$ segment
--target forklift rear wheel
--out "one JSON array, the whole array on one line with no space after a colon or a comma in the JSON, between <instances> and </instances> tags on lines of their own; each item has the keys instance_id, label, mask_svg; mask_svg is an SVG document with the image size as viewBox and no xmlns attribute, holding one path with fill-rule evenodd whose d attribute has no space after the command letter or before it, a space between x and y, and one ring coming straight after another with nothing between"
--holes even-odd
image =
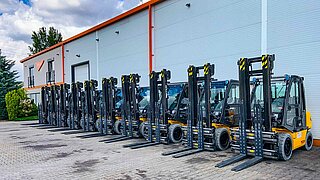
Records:
<instances>
[{"instance_id":1,"label":"forklift rear wheel","mask_svg":"<svg viewBox=\"0 0 320 180\"><path fill-rule=\"evenodd\" d=\"M282 160L286 161L290 159L292 155L292 139L290 135L286 133L281 133L278 138L279 142L278 141L279 149L279 158Z\"/></svg>"},{"instance_id":2,"label":"forklift rear wheel","mask_svg":"<svg viewBox=\"0 0 320 180\"><path fill-rule=\"evenodd\" d=\"M75 122L75 128L78 129L82 129L81 125L77 122L76 124Z\"/></svg>"},{"instance_id":3,"label":"forklift rear wheel","mask_svg":"<svg viewBox=\"0 0 320 180\"><path fill-rule=\"evenodd\" d=\"M177 143L181 142L183 137L183 133L181 125L177 124L173 124L169 126L169 130L168 132L169 136L169 140L173 143Z\"/></svg>"},{"instance_id":4,"label":"forklift rear wheel","mask_svg":"<svg viewBox=\"0 0 320 180\"><path fill-rule=\"evenodd\" d=\"M99 119L97 120L96 120L95 124L95 128L99 130L100 128L101 120Z\"/></svg>"},{"instance_id":5,"label":"forklift rear wheel","mask_svg":"<svg viewBox=\"0 0 320 180\"><path fill-rule=\"evenodd\" d=\"M71 122L69 118L67 120L67 127L71 128Z\"/></svg>"},{"instance_id":6,"label":"forklift rear wheel","mask_svg":"<svg viewBox=\"0 0 320 180\"><path fill-rule=\"evenodd\" d=\"M304 149L308 151L312 149L313 143L313 136L311 132L309 130L306 135L306 142L304 146Z\"/></svg>"},{"instance_id":7,"label":"forklift rear wheel","mask_svg":"<svg viewBox=\"0 0 320 180\"><path fill-rule=\"evenodd\" d=\"M114 127L113 129L116 134L121 134L121 120L117 120L116 122L115 120Z\"/></svg>"},{"instance_id":8,"label":"forklift rear wheel","mask_svg":"<svg viewBox=\"0 0 320 180\"><path fill-rule=\"evenodd\" d=\"M80 121L81 128L84 129L85 125L84 123L85 123L83 118L81 118Z\"/></svg>"},{"instance_id":9,"label":"forklift rear wheel","mask_svg":"<svg viewBox=\"0 0 320 180\"><path fill-rule=\"evenodd\" d=\"M227 149L229 147L230 143L230 137L227 129L225 128L217 128L215 131L215 138L216 144L218 149L222 151Z\"/></svg>"},{"instance_id":10,"label":"forklift rear wheel","mask_svg":"<svg viewBox=\"0 0 320 180\"><path fill-rule=\"evenodd\" d=\"M139 132L140 137L142 137L146 139L147 139L148 131L148 130L147 126L145 122L141 122L143 123L140 123Z\"/></svg>"}]
</instances>

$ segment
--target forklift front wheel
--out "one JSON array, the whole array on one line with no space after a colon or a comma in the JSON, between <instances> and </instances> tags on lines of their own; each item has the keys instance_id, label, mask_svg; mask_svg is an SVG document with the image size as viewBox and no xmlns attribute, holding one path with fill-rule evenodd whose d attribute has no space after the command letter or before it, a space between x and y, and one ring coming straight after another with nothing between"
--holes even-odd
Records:
<instances>
[{"instance_id":1,"label":"forklift front wheel","mask_svg":"<svg viewBox=\"0 0 320 180\"><path fill-rule=\"evenodd\" d=\"M291 159L292 153L292 139L290 135L286 133L280 133L278 137L279 139L278 143L279 147L279 158L282 160L286 161L290 159Z\"/></svg>"},{"instance_id":2,"label":"forklift front wheel","mask_svg":"<svg viewBox=\"0 0 320 180\"><path fill-rule=\"evenodd\" d=\"M122 124L121 126L121 120L117 120L116 122L115 120L114 127L113 129L116 134L121 134L121 128Z\"/></svg>"},{"instance_id":3,"label":"forklift front wheel","mask_svg":"<svg viewBox=\"0 0 320 180\"><path fill-rule=\"evenodd\" d=\"M183 137L183 133L181 125L177 124L173 124L169 126L169 130L168 132L169 136L169 140L173 143L177 143L181 142Z\"/></svg>"},{"instance_id":4,"label":"forklift front wheel","mask_svg":"<svg viewBox=\"0 0 320 180\"><path fill-rule=\"evenodd\" d=\"M222 151L226 150L229 147L230 143L230 136L227 129L225 128L217 128L215 131L215 138L216 144L218 149Z\"/></svg>"},{"instance_id":5,"label":"forklift front wheel","mask_svg":"<svg viewBox=\"0 0 320 180\"><path fill-rule=\"evenodd\" d=\"M143 123L140 123L139 131L140 135L140 137L142 137L146 139L147 139L148 133L148 128L145 122L141 122Z\"/></svg>"},{"instance_id":6,"label":"forklift front wheel","mask_svg":"<svg viewBox=\"0 0 320 180\"><path fill-rule=\"evenodd\" d=\"M304 149L308 151L312 149L313 143L313 136L311 132L309 130L306 135L306 143L305 141Z\"/></svg>"}]
</instances>

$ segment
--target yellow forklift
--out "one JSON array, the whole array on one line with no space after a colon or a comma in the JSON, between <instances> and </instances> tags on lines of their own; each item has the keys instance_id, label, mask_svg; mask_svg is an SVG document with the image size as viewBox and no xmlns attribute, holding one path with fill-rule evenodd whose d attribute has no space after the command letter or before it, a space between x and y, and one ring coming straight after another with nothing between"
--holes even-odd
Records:
<instances>
[{"instance_id":1,"label":"yellow forklift","mask_svg":"<svg viewBox=\"0 0 320 180\"><path fill-rule=\"evenodd\" d=\"M135 149L157 145L162 144L177 143L181 142L182 138L182 126L186 124L186 118L183 118L183 111L186 115L186 108L184 112L182 109L183 103L183 98L186 97L186 83L169 83L171 76L171 71L164 69L158 72L152 71L150 74L150 98L148 110L147 122L143 122L141 128L141 133L147 141L130 144L125 145L122 147L130 147L131 149ZM184 107L187 107L186 103Z\"/></svg>"},{"instance_id":2,"label":"yellow forklift","mask_svg":"<svg viewBox=\"0 0 320 180\"><path fill-rule=\"evenodd\" d=\"M237 127L239 110L239 82L234 80L222 81L218 81L213 78L214 72L214 64L207 63L203 66L189 66L188 71L188 98L187 125L183 127L183 142L186 147L181 149L165 152L161 154L165 156L172 155L172 157L177 158L205 151L225 150L225 149L229 148L230 136L230 127Z\"/></svg>"},{"instance_id":3,"label":"yellow forklift","mask_svg":"<svg viewBox=\"0 0 320 180\"><path fill-rule=\"evenodd\" d=\"M253 58L242 58L238 61L239 69L240 96L241 106L241 116L238 128L231 129L232 141L231 148L240 154L222 162L216 165L216 167L223 167L245 159L250 156L254 157L232 168L233 171L239 171L261 162L264 158L268 158L288 161L292 155L292 151L301 148L308 150L312 149L313 139L311 131L312 126L311 115L306 109L305 92L303 82L305 78L295 75L287 75L279 77L273 76L272 71L274 67L275 55L262 55L264 56ZM258 65L261 68L255 69Z\"/></svg>"},{"instance_id":4,"label":"yellow forklift","mask_svg":"<svg viewBox=\"0 0 320 180\"><path fill-rule=\"evenodd\" d=\"M120 110L121 108L121 119L115 120L113 129L115 132L115 134L120 134L121 136L109 139L102 140L98 142L111 143L116 142L133 139L134 138L138 138L143 136L141 132L141 124L146 121L146 107L149 103L147 97L149 92L149 88L140 87L139 84L140 80L140 76L137 74L132 74L128 75L123 75L121 79L122 87L121 93L122 97L121 105Z\"/></svg>"}]
</instances>

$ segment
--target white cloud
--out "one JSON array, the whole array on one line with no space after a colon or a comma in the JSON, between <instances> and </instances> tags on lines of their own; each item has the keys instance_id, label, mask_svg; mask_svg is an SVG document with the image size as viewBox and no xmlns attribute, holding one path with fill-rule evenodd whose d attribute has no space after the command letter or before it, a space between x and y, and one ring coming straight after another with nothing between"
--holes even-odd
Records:
<instances>
[{"instance_id":1,"label":"white cloud","mask_svg":"<svg viewBox=\"0 0 320 180\"><path fill-rule=\"evenodd\" d=\"M141 0L73 0L31 0L32 7L30 7L17 0L1 0L0 5L0 26L0 49L2 49L2 54L8 58L16 61L16 68L22 77L22 65L18 61L26 57L29 52L28 47L31 43L31 35L32 31L36 31L41 27L45 26L48 27L52 26L59 30L62 34L64 39L66 39L110 18L115 16L141 3ZM145 2L149 0L142 0Z\"/></svg>"}]
</instances>

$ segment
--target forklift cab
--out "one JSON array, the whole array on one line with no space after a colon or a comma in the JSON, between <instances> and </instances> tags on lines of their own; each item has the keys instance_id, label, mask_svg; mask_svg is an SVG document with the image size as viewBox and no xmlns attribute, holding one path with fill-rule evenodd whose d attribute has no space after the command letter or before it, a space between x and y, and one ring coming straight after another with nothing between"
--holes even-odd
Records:
<instances>
[{"instance_id":1,"label":"forklift cab","mask_svg":"<svg viewBox=\"0 0 320 180\"><path fill-rule=\"evenodd\" d=\"M188 87L187 83L173 83L168 85L168 108L170 119L173 119L183 123L184 124L186 124L187 119L188 103L188 93L187 91Z\"/></svg>"},{"instance_id":2,"label":"forklift cab","mask_svg":"<svg viewBox=\"0 0 320 180\"><path fill-rule=\"evenodd\" d=\"M292 76L286 75L282 77L275 77L271 79L271 94L272 126L274 128L284 128L292 132L296 132L304 130L311 129L310 113L306 111L305 94L303 82L303 77L298 76L294 75ZM259 103L263 108L263 102L262 83L258 80L254 81L254 86L252 93L252 103Z\"/></svg>"},{"instance_id":3,"label":"forklift cab","mask_svg":"<svg viewBox=\"0 0 320 180\"><path fill-rule=\"evenodd\" d=\"M139 88L137 96L139 110L142 116L146 116L148 107L149 107L150 97L150 88L148 87L142 87L140 88Z\"/></svg>"},{"instance_id":4,"label":"forklift cab","mask_svg":"<svg viewBox=\"0 0 320 180\"><path fill-rule=\"evenodd\" d=\"M239 117L238 116L240 112L239 90L239 82L235 80L228 80L226 81L212 81L211 86L211 100L210 98L211 104L211 119L212 117L214 123L218 123L227 125L231 127L238 126ZM204 106L204 100L202 100L203 104Z\"/></svg>"}]
</instances>

